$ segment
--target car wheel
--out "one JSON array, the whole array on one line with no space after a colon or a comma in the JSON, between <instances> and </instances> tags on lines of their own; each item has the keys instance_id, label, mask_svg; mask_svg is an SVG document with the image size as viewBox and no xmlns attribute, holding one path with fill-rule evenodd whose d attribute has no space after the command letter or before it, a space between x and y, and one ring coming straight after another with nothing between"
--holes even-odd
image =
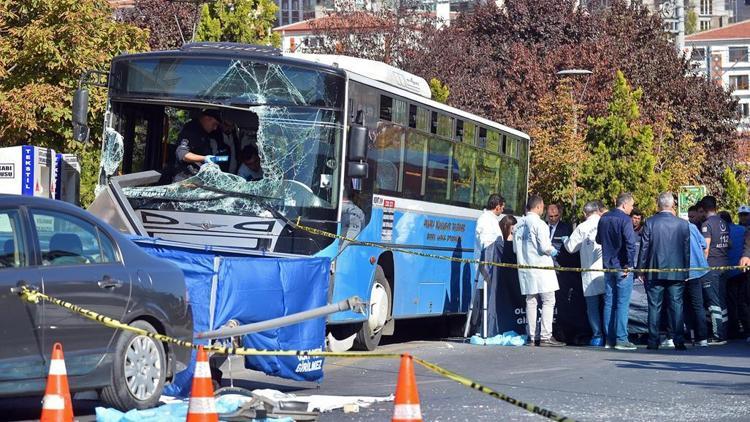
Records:
<instances>
[{"instance_id":1,"label":"car wheel","mask_svg":"<svg viewBox=\"0 0 750 422\"><path fill-rule=\"evenodd\" d=\"M102 400L113 407L125 411L133 409L144 409L153 407L157 404L165 383L166 373L166 360L165 351L162 343L149 337L124 330L118 338L115 349L112 373L112 379L109 385L102 390L101 396ZM131 322L130 326L152 332L157 332L152 325L145 321L139 320Z\"/></svg>"},{"instance_id":2,"label":"car wheel","mask_svg":"<svg viewBox=\"0 0 750 422\"><path fill-rule=\"evenodd\" d=\"M382 336L384 326L391 316L391 310L392 294L390 286L381 267L376 267L375 279L372 286L368 303L368 319L363 323L356 337L354 347L359 350L365 350L372 351L376 349Z\"/></svg>"}]
</instances>

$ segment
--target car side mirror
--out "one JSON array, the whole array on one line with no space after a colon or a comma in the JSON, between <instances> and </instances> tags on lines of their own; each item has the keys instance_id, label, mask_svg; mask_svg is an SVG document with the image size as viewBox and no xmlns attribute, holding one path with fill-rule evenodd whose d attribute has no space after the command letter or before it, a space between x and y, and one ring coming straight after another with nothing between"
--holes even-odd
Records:
<instances>
[{"instance_id":1,"label":"car side mirror","mask_svg":"<svg viewBox=\"0 0 750 422\"><path fill-rule=\"evenodd\" d=\"M89 128L87 124L89 99L89 93L87 89L83 88L80 88L75 91L73 99L73 108L72 112L73 116L73 136L76 141L83 142L87 141L89 136Z\"/></svg>"}]
</instances>

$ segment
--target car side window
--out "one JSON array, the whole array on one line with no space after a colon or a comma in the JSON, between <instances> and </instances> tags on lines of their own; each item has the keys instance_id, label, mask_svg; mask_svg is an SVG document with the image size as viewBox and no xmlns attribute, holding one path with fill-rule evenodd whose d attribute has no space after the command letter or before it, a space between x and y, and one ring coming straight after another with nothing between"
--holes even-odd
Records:
<instances>
[{"instance_id":1,"label":"car side window","mask_svg":"<svg viewBox=\"0 0 750 422\"><path fill-rule=\"evenodd\" d=\"M27 265L27 257L26 257L22 233L21 218L17 210L0 210L0 270L7 268L19 268Z\"/></svg>"},{"instance_id":2,"label":"car side window","mask_svg":"<svg viewBox=\"0 0 750 422\"><path fill-rule=\"evenodd\" d=\"M32 210L33 220L36 229L42 261L42 265L49 266L92 264L110 261L113 254L112 245L109 244L109 257L102 250L99 233L96 227L92 224L72 215L48 210Z\"/></svg>"},{"instance_id":3,"label":"car side window","mask_svg":"<svg viewBox=\"0 0 750 422\"><path fill-rule=\"evenodd\" d=\"M104 231L99 228L96 229L98 233L101 246L101 257L99 262L104 263L118 262L118 256L115 248L110 238Z\"/></svg>"}]
</instances>

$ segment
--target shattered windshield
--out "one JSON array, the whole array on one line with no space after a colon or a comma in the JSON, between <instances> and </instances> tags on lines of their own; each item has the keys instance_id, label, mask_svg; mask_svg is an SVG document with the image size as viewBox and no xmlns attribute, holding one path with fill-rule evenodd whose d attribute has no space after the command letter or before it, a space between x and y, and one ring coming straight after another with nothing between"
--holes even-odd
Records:
<instances>
[{"instance_id":1,"label":"shattered windshield","mask_svg":"<svg viewBox=\"0 0 750 422\"><path fill-rule=\"evenodd\" d=\"M114 104L113 129L124 135L125 158L107 152L113 149L105 146L101 164L105 169L120 168L126 173L147 170L160 170L162 178L158 185L123 188L134 209L152 209L244 215L302 217L335 219L337 203L345 84L345 78L334 70L292 62L228 57L184 55L177 52L123 56L114 60L110 77L110 97ZM174 176L174 169L186 163L177 158L176 149L180 143L180 131L189 126L195 134L202 107L194 103L214 105L223 135L210 132L212 150L201 151L199 155L227 156L225 162L196 164L187 178ZM248 177L249 168L242 169L245 151L250 145L260 159L260 166L252 159L252 177ZM156 105L141 105L144 100Z\"/></svg>"},{"instance_id":2,"label":"shattered windshield","mask_svg":"<svg viewBox=\"0 0 750 422\"><path fill-rule=\"evenodd\" d=\"M256 145L259 153L263 176L260 180L250 181L236 174L225 171L214 163L203 164L195 175L179 182L158 186L131 187L122 189L135 208L219 213L238 215L256 215L270 217L280 214L290 218L310 215L313 210L335 210L338 194L336 181L338 177L339 152L342 130L340 113L336 111L306 108L258 106L248 109L257 116L258 124Z\"/></svg>"},{"instance_id":3,"label":"shattered windshield","mask_svg":"<svg viewBox=\"0 0 750 422\"><path fill-rule=\"evenodd\" d=\"M126 57L113 62L110 85L112 97L186 99L231 105L257 105L266 104L300 106L341 107L343 102L343 77L324 69L310 69L296 66L238 59L191 57L140 57L130 58Z\"/></svg>"}]
</instances>

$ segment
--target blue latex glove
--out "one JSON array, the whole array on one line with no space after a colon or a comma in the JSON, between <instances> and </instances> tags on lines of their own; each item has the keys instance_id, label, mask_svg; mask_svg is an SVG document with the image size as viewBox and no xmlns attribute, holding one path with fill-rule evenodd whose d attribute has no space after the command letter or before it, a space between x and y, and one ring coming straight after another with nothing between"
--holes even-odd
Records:
<instances>
[{"instance_id":1,"label":"blue latex glove","mask_svg":"<svg viewBox=\"0 0 750 422\"><path fill-rule=\"evenodd\" d=\"M556 257L559 253L559 251L558 250L553 248L551 253L549 254L553 257Z\"/></svg>"},{"instance_id":2,"label":"blue latex glove","mask_svg":"<svg viewBox=\"0 0 750 422\"><path fill-rule=\"evenodd\" d=\"M569 236L563 236L560 238L562 243L565 243L569 238Z\"/></svg>"},{"instance_id":3,"label":"blue latex glove","mask_svg":"<svg viewBox=\"0 0 750 422\"><path fill-rule=\"evenodd\" d=\"M227 162L229 158L228 156L220 156L206 155L205 158L205 162L219 163L220 162Z\"/></svg>"}]
</instances>

